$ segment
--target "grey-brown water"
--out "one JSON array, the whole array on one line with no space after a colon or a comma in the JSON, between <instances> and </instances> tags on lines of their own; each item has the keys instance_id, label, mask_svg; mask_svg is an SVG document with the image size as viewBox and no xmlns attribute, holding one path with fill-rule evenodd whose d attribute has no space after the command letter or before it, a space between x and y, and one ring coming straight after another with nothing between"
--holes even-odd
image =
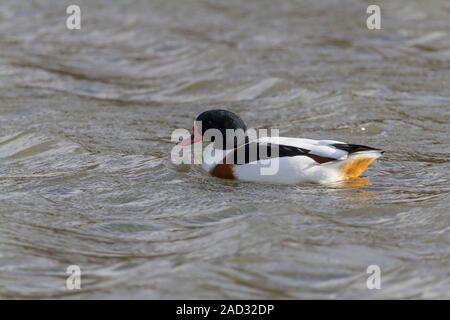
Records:
<instances>
[{"instance_id":1,"label":"grey-brown water","mask_svg":"<svg viewBox=\"0 0 450 320\"><path fill-rule=\"evenodd\" d=\"M124 1L95 0L77 1L81 8L81 30L66 29L66 8L72 1L31 1L1 0L0 15L0 298L450 298L450 128L450 3L446 1L380 1L382 30L367 30L366 25L368 1L253 1L172 0ZM175 128L190 128L196 114L210 108L227 108L240 114L252 128L279 128L282 136L334 139L384 148L386 155L365 173L365 179L343 187L310 185L286 186L226 182L208 176L198 169L177 168L168 158L173 145L169 136ZM78 265L81 269L81 290L66 289L67 266ZM368 265L378 265L381 270L381 290L368 290L366 285Z\"/></svg>"}]
</instances>

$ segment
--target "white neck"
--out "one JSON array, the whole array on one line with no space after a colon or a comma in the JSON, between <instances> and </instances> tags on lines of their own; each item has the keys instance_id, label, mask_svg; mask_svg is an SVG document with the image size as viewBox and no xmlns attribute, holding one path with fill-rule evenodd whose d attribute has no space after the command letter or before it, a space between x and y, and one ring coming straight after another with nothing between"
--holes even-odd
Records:
<instances>
[{"instance_id":1,"label":"white neck","mask_svg":"<svg viewBox=\"0 0 450 320\"><path fill-rule=\"evenodd\" d=\"M214 169L214 167L224 159L226 155L234 150L234 149L223 150L214 148L214 143L210 143L203 151L203 158L202 165L203 169L209 172Z\"/></svg>"}]
</instances>

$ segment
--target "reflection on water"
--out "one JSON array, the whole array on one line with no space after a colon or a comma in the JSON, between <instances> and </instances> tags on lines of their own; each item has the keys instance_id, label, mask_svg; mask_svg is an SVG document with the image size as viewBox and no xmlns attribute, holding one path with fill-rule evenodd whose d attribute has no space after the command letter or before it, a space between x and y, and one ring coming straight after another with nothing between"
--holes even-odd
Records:
<instances>
[{"instance_id":1,"label":"reflection on water","mask_svg":"<svg viewBox=\"0 0 450 320\"><path fill-rule=\"evenodd\" d=\"M346 188L351 189L357 189L366 187L370 185L370 180L366 177L355 177L357 178L353 178L341 181L340 181L329 185L334 185L338 187Z\"/></svg>"},{"instance_id":2,"label":"reflection on water","mask_svg":"<svg viewBox=\"0 0 450 320\"><path fill-rule=\"evenodd\" d=\"M229 1L225 3L207 0L135 0L113 5L107 0L79 1L82 12L82 30L69 32L65 27L65 9L71 1L29 1L3 0L0 9L0 298L382 298L450 298L449 202L450 40L449 4L445 1L382 1L382 31L370 31L365 28L365 1ZM238 112L251 128L280 128L280 135L339 140L382 147L387 153L360 178L329 186L312 185L285 186L230 182L209 177L197 167L177 167L169 161L172 130L190 127L194 116L207 109L221 107ZM80 265L82 274L82 291L65 289L68 265ZM367 266L379 264L382 274L382 290L366 289Z\"/></svg>"}]
</instances>

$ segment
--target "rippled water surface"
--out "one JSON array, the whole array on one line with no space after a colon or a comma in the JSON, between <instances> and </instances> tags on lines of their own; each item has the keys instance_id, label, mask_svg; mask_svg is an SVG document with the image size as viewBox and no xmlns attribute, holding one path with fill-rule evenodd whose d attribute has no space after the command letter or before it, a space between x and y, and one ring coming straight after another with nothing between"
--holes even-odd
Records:
<instances>
[{"instance_id":1,"label":"rippled water surface","mask_svg":"<svg viewBox=\"0 0 450 320\"><path fill-rule=\"evenodd\" d=\"M102 0L78 1L82 11L82 30L66 30L66 8L72 1L31 1L1 0L0 15L0 298L450 298L450 3L446 1L381 1L382 30L370 31L366 27L368 1L299 1L291 0L271 1L155 0L112 1ZM171 133L175 128L190 128L193 118L203 110L220 107L240 113L250 127L277 128L286 136L332 139L377 146L386 150L385 156L365 173L365 178L345 186L298 185L284 186L229 182L210 177L197 168L180 168L170 163ZM82 290L66 290L67 266L80 265L82 273ZM382 269L381 291L366 289L367 267L374 264Z\"/></svg>"}]
</instances>

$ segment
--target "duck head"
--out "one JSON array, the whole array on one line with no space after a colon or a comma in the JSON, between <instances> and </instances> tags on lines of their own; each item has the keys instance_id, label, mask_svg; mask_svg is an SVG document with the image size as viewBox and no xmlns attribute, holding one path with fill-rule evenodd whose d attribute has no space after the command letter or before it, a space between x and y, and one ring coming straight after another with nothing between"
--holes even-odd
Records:
<instances>
[{"instance_id":1,"label":"duck head","mask_svg":"<svg viewBox=\"0 0 450 320\"><path fill-rule=\"evenodd\" d=\"M231 111L219 109L215 109L206 111L198 115L194 122L191 135L190 137L181 141L178 145L187 146L202 141L210 141L215 143L214 148L225 150L231 148L235 148L239 145L245 142L245 134L247 128L243 120L237 115ZM240 137L239 133L243 134L244 138L244 141L239 141L240 139L235 137Z\"/></svg>"}]
</instances>

